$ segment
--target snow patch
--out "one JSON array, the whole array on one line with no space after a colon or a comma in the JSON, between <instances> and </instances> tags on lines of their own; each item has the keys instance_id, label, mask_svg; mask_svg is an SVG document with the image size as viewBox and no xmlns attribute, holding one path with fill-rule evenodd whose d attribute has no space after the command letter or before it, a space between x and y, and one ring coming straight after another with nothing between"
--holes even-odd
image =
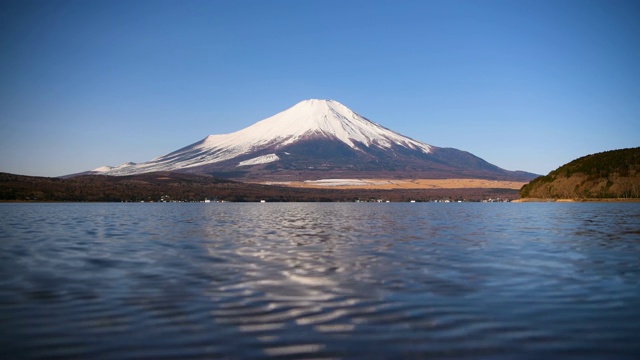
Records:
<instances>
[{"instance_id":1,"label":"snow patch","mask_svg":"<svg viewBox=\"0 0 640 360\"><path fill-rule=\"evenodd\" d=\"M127 162L123 164L118 166L102 166L92 170L94 172L106 173L112 171L130 167L137 165L136 163L132 162Z\"/></svg>"},{"instance_id":2,"label":"snow patch","mask_svg":"<svg viewBox=\"0 0 640 360\"><path fill-rule=\"evenodd\" d=\"M97 172L106 172L111 170L115 168L111 166L102 166L92 170L90 171Z\"/></svg>"},{"instance_id":3,"label":"snow patch","mask_svg":"<svg viewBox=\"0 0 640 360\"><path fill-rule=\"evenodd\" d=\"M303 182L310 185L323 186L358 186L375 185L379 185L388 183L388 181L376 181L360 179L322 179L318 180L307 180Z\"/></svg>"},{"instance_id":4,"label":"snow patch","mask_svg":"<svg viewBox=\"0 0 640 360\"><path fill-rule=\"evenodd\" d=\"M247 160L239 162L237 166L242 166L253 165L264 164L274 162L279 160L279 157L275 154L269 154Z\"/></svg>"}]
</instances>

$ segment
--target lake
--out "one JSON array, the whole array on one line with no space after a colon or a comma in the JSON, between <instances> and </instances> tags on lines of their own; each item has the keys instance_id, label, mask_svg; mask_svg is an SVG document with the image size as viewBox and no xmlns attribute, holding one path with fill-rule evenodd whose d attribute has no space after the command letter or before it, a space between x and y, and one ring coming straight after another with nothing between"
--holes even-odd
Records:
<instances>
[{"instance_id":1,"label":"lake","mask_svg":"<svg viewBox=\"0 0 640 360\"><path fill-rule=\"evenodd\" d=\"M0 204L0 359L76 358L81 359L198 359L221 358L236 359L293 358L334 359L464 358L509 359L554 358L599 359L640 357L640 203L185 203L119 204Z\"/></svg>"}]
</instances>

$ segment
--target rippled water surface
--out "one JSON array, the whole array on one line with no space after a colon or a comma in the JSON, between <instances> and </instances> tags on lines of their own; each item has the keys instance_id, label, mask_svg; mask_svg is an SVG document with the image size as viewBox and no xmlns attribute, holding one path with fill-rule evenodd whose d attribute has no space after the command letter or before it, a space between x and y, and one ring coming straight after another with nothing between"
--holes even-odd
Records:
<instances>
[{"instance_id":1,"label":"rippled water surface","mask_svg":"<svg viewBox=\"0 0 640 360\"><path fill-rule=\"evenodd\" d=\"M0 204L0 358L122 359L145 358L357 358L361 359L432 358L640 358L640 203L513 204L302 204L200 204Z\"/></svg>"}]
</instances>

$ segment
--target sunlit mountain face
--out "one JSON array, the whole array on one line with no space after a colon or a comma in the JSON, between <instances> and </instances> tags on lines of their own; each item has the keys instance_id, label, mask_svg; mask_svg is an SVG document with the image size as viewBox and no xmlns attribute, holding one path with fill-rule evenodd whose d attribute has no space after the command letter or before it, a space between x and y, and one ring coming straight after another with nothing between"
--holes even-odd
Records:
<instances>
[{"instance_id":1,"label":"sunlit mountain face","mask_svg":"<svg viewBox=\"0 0 640 360\"><path fill-rule=\"evenodd\" d=\"M174 171L213 175L223 177L252 180L260 179L299 180L339 177L449 178L482 178L507 180L530 180L536 175L519 171L507 171L489 163L467 152L451 148L436 147L395 132L360 115L337 101L312 99L300 102L288 109L234 133L208 136L200 141L168 154L143 163L126 163L117 167L103 166L89 172L116 176L161 171Z\"/></svg>"}]
</instances>

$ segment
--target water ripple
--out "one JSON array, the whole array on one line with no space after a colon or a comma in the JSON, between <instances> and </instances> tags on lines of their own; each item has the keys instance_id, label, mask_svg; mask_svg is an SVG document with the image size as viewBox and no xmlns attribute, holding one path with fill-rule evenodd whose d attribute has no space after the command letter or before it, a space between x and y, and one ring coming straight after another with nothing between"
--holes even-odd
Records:
<instances>
[{"instance_id":1,"label":"water ripple","mask_svg":"<svg viewBox=\"0 0 640 360\"><path fill-rule=\"evenodd\" d=\"M636 204L1 204L0 211L0 352L6 358L85 358L108 359L160 358L222 358L241 359L280 358L528 358L532 357L633 358L640 356L640 206Z\"/></svg>"}]
</instances>

